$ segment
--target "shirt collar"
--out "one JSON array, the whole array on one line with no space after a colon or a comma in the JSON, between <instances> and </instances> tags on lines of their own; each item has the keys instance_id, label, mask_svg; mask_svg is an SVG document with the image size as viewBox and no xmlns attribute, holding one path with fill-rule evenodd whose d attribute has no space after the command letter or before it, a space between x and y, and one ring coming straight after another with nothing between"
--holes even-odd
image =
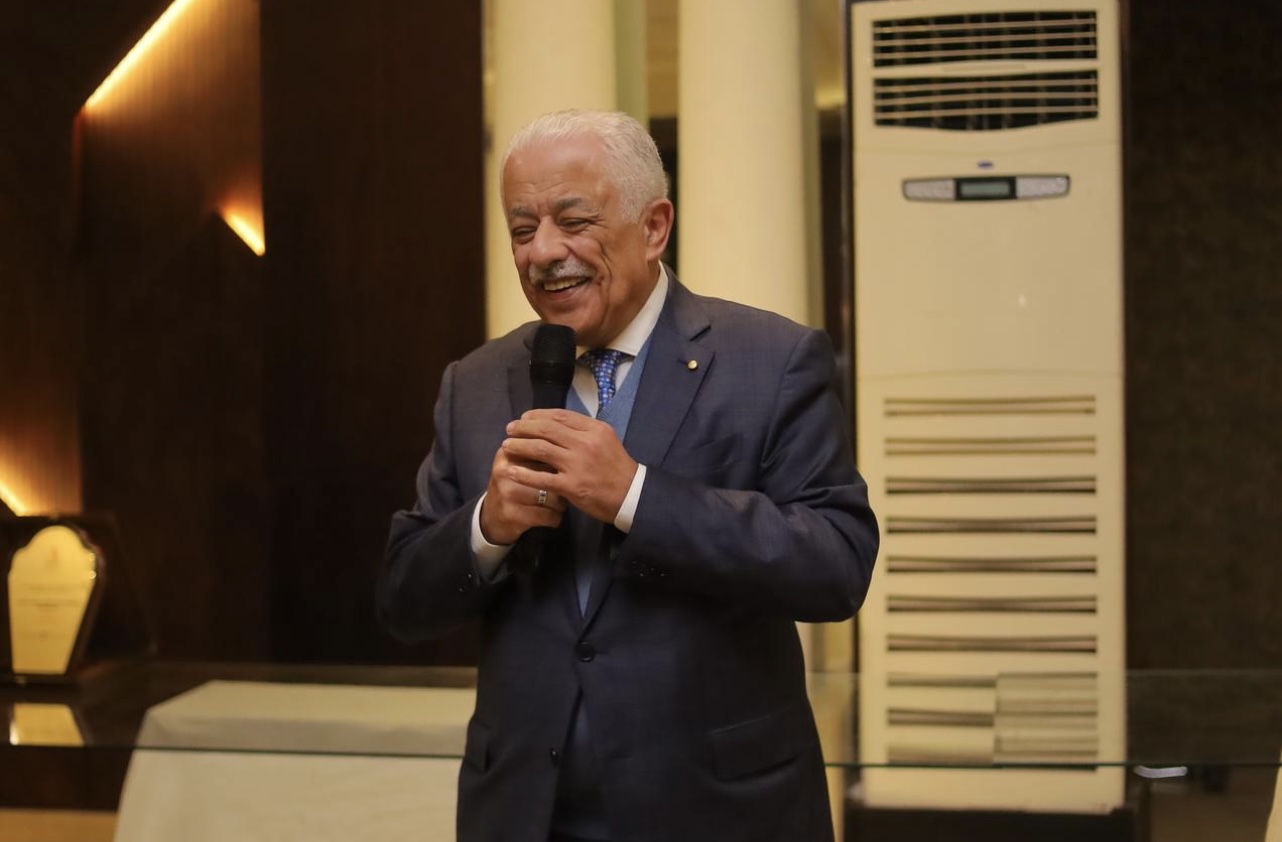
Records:
<instances>
[{"instance_id":1,"label":"shirt collar","mask_svg":"<svg viewBox=\"0 0 1282 842\"><path fill-rule=\"evenodd\" d=\"M658 281L644 305L628 326L609 343L607 347L621 351L633 357L638 355L658 322L667 293L669 282L666 266L660 263ZM584 351L589 349L585 346L578 346L577 355L581 356Z\"/></svg>"}]
</instances>

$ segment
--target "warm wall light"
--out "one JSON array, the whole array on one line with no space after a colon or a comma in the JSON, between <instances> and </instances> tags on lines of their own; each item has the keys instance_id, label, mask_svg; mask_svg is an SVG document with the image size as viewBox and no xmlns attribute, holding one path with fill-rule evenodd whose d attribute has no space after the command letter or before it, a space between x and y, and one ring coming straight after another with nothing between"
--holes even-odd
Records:
<instances>
[{"instance_id":1,"label":"warm wall light","mask_svg":"<svg viewBox=\"0 0 1282 842\"><path fill-rule=\"evenodd\" d=\"M24 515L28 513L29 509L22 499L4 482L0 480L0 498L16 515Z\"/></svg>"},{"instance_id":2,"label":"warm wall light","mask_svg":"<svg viewBox=\"0 0 1282 842\"><path fill-rule=\"evenodd\" d=\"M263 256L265 252L265 241L262 231L261 221L256 225L241 214L224 208L220 213L227 226L239 236L256 255Z\"/></svg>"},{"instance_id":3,"label":"warm wall light","mask_svg":"<svg viewBox=\"0 0 1282 842\"><path fill-rule=\"evenodd\" d=\"M99 229L106 242L116 232L139 226L149 229L166 226L168 214L190 215L187 220L203 219L215 207L231 229L259 256L265 252L262 200L259 44L259 0L174 0L85 103L81 125L93 176L89 189L96 199L87 203L90 227Z\"/></svg>"},{"instance_id":4,"label":"warm wall light","mask_svg":"<svg viewBox=\"0 0 1282 842\"><path fill-rule=\"evenodd\" d=\"M153 47L173 24L192 4L195 0L175 0L149 29L88 99L85 104L85 110L91 110L103 101L107 95Z\"/></svg>"}]
</instances>

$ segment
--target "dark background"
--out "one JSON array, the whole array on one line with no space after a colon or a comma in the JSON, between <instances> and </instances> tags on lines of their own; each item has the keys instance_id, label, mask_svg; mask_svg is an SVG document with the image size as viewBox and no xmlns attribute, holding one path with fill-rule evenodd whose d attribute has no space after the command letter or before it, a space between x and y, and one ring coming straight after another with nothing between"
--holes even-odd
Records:
<instances>
[{"instance_id":1,"label":"dark background","mask_svg":"<svg viewBox=\"0 0 1282 842\"><path fill-rule=\"evenodd\" d=\"M0 0L0 460L55 505L114 513L138 593L149 608L161 656L172 658L466 662L475 654L469 632L412 651L392 643L373 625L372 586L390 512L411 502L414 472L431 441L431 407L442 368L484 339L483 157L481 3L273 0L261 4L262 169L268 252L257 259L209 209L173 203L171 185L149 181L121 190L92 189L110 177L110 157L73 143L73 122L83 102L166 5L168 0L56 3L45 0ZM1185 0L1133 0L1129 13L1126 184L1128 657L1131 667L1282 667L1282 503L1282 369L1282 172L1276 149L1282 134L1282 66L1272 55L1282 4L1260 0L1215 4ZM828 115L823 147L829 286L840 289L840 120Z\"/></svg>"}]
</instances>

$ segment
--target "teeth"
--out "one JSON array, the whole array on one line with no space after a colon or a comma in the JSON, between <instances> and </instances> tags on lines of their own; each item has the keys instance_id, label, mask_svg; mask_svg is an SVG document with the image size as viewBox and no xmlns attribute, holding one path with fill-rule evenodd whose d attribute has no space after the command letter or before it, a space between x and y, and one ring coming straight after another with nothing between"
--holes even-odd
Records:
<instances>
[{"instance_id":1,"label":"teeth","mask_svg":"<svg viewBox=\"0 0 1282 842\"><path fill-rule=\"evenodd\" d=\"M559 278L557 279L551 279L543 283L543 288L547 291L556 292L573 287L583 282L583 278Z\"/></svg>"}]
</instances>

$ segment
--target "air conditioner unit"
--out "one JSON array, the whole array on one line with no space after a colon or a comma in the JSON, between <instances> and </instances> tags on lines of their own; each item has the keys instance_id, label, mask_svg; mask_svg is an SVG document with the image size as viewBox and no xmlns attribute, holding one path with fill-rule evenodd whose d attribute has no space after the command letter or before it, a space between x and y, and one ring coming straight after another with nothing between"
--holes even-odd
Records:
<instances>
[{"instance_id":1,"label":"air conditioner unit","mask_svg":"<svg viewBox=\"0 0 1282 842\"><path fill-rule=\"evenodd\" d=\"M859 460L884 532L880 562L860 623L860 743L863 801L872 806L1107 812L1124 802L1124 769L1095 765L1125 758L1122 201L1119 7L1114 0L960 2L956 0L872 0L851 5L854 266Z\"/></svg>"}]
</instances>

